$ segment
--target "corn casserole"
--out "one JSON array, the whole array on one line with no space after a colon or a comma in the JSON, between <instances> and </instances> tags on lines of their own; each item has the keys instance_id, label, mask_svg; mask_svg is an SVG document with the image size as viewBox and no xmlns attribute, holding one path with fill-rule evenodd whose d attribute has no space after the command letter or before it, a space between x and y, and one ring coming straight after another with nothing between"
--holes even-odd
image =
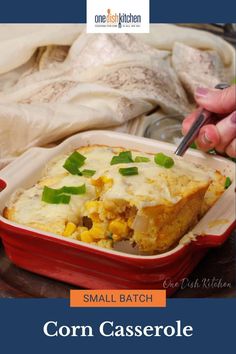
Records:
<instances>
[{"instance_id":1,"label":"corn casserole","mask_svg":"<svg viewBox=\"0 0 236 354\"><path fill-rule=\"evenodd\" d=\"M93 145L81 148L71 153L59 156L48 163L39 181L29 189L15 191L4 210L4 216L14 222L91 244L111 249L119 241L128 240L141 251L151 253L164 252L175 246L183 235L188 232L217 200L224 191L227 181L227 177L212 169L191 163L183 158L174 155L167 156L160 152L152 154L115 147Z\"/></svg>"}]
</instances>

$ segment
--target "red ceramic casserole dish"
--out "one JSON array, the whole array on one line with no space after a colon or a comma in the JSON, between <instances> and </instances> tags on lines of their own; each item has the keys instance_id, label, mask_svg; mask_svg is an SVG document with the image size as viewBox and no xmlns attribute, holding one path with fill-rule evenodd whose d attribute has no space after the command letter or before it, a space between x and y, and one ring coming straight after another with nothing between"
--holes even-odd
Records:
<instances>
[{"instance_id":1,"label":"red ceramic casserole dish","mask_svg":"<svg viewBox=\"0 0 236 354\"><path fill-rule=\"evenodd\" d=\"M229 176L233 182L217 202L200 221L190 233L182 238L179 244L172 250L162 254L150 256L132 255L87 244L50 233L37 230L17 224L6 219L2 215L3 210L10 196L16 189L30 187L40 178L43 167L53 157L73 150L81 146L97 144L113 146L121 146L127 148L154 153L160 150L165 153L174 152L174 146L171 144L109 131L92 131L78 134L68 139L56 147L51 149L35 148L30 150L0 172L0 234L6 253L13 263L30 271L85 288L98 289L126 288L131 289L163 289L165 279L171 279L173 283L178 283L191 272L196 265L211 247L220 246L227 238L235 226L235 163L218 156L209 156L203 153L190 149L185 158L219 170L225 175ZM171 295L177 288L167 288L167 294Z\"/></svg>"}]
</instances>

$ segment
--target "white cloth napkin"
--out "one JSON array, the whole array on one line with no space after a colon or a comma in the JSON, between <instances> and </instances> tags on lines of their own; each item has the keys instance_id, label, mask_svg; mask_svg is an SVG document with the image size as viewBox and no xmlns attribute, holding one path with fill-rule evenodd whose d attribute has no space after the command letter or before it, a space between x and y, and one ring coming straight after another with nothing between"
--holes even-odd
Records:
<instances>
[{"instance_id":1,"label":"white cloth napkin","mask_svg":"<svg viewBox=\"0 0 236 354\"><path fill-rule=\"evenodd\" d=\"M235 54L231 46L220 38L206 32L169 25L151 25L151 33L146 35L110 34L86 34L82 25L0 25L0 34L0 168L32 146L42 146L57 141L77 132L95 128L111 128L116 126L131 127L127 122L135 117L137 122L144 119L145 113L158 106L166 113L186 113L193 108L185 91L185 87L193 88L191 71L187 76L183 74L183 68L179 64L177 51L177 66L173 60L177 42L200 49L214 50L220 61L220 74L218 69L212 72L206 82L204 74L199 82L208 84L223 77L232 77Z\"/></svg>"}]
</instances>

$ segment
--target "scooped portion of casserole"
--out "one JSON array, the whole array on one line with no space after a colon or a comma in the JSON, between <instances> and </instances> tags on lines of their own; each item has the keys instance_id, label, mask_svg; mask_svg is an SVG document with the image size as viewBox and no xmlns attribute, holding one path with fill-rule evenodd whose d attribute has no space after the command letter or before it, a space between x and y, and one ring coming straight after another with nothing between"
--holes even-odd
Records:
<instances>
[{"instance_id":1,"label":"scooped portion of casserole","mask_svg":"<svg viewBox=\"0 0 236 354\"><path fill-rule=\"evenodd\" d=\"M113 248L114 244L122 240L128 240L142 251L151 253L166 251L175 245L185 233L189 231L201 217L216 201L224 191L227 178L217 171L191 163L183 158L168 154L168 156L160 152L149 154L116 147L100 146L90 146L81 148L69 154L60 156L48 163L39 181L32 187L26 190L17 191L12 197L4 211L4 216L14 222L88 243L95 244L102 247Z\"/></svg>"}]
</instances>

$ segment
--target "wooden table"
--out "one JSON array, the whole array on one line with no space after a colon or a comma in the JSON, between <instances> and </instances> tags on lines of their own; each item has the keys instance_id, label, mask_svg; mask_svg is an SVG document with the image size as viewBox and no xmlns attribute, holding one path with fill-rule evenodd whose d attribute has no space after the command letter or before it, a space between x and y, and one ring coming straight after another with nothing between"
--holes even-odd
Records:
<instances>
[{"instance_id":1,"label":"wooden table","mask_svg":"<svg viewBox=\"0 0 236 354\"><path fill-rule=\"evenodd\" d=\"M174 297L179 298L210 297L228 297L236 297L236 229L222 247L210 250L205 257L196 268L189 278L184 280L182 284L182 288L175 293ZM11 263L5 253L2 245L0 243L0 298L68 298L70 289L74 288L73 286L44 277L21 269Z\"/></svg>"}]
</instances>

